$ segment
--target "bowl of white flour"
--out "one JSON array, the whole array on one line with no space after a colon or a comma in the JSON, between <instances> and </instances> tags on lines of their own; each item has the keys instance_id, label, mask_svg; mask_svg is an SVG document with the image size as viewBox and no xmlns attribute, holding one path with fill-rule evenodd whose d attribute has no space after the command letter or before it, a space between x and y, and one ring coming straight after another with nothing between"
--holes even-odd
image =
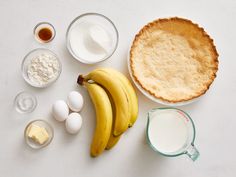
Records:
<instances>
[{"instance_id":1,"label":"bowl of white flour","mask_svg":"<svg viewBox=\"0 0 236 177\"><path fill-rule=\"evenodd\" d=\"M22 74L25 81L29 84L34 87L43 88L48 86L55 82L59 77L62 69L61 63L58 57L55 53L50 50L42 48L38 48L33 50L26 55L22 63L21 70L22 68Z\"/></svg>"}]
</instances>

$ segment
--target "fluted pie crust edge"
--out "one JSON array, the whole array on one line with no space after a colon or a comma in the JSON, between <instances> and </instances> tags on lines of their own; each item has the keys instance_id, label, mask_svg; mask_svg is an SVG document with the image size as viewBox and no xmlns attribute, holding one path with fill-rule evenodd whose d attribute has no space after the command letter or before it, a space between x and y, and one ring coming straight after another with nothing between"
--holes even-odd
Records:
<instances>
[{"instance_id":1,"label":"fluted pie crust edge","mask_svg":"<svg viewBox=\"0 0 236 177\"><path fill-rule=\"evenodd\" d=\"M214 80L218 69L218 54L213 41L207 33L201 27L189 20L177 17L172 18L158 19L144 26L135 37L130 50L130 66L133 77L140 86L146 91L158 99L172 103L188 101L203 95L207 91Z\"/></svg>"}]
</instances>

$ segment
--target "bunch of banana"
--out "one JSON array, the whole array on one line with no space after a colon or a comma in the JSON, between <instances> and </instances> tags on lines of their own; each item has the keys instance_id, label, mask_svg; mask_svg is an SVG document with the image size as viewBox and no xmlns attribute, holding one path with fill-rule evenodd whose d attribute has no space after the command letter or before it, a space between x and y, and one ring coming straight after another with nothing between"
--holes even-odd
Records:
<instances>
[{"instance_id":1,"label":"bunch of banana","mask_svg":"<svg viewBox=\"0 0 236 177\"><path fill-rule=\"evenodd\" d=\"M132 127L136 120L138 115L138 101L137 96L133 87L127 78L121 73L113 69L109 68L98 68L86 75L80 75L77 81L79 85L84 85L87 89L95 107L96 111L97 123L91 148L91 155L96 156L100 154L104 149L112 149L119 140L121 136L128 128L128 127Z\"/></svg>"}]
</instances>

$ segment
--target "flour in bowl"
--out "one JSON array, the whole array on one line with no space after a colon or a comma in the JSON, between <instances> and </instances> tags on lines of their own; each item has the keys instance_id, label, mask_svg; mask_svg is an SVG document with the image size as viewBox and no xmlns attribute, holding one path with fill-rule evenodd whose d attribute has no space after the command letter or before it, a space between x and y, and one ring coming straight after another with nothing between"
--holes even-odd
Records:
<instances>
[{"instance_id":1,"label":"flour in bowl","mask_svg":"<svg viewBox=\"0 0 236 177\"><path fill-rule=\"evenodd\" d=\"M31 59L27 69L27 73L30 80L36 84L41 86L45 85L54 80L55 80L60 73L60 65L58 59L54 55L46 53L43 53Z\"/></svg>"}]
</instances>

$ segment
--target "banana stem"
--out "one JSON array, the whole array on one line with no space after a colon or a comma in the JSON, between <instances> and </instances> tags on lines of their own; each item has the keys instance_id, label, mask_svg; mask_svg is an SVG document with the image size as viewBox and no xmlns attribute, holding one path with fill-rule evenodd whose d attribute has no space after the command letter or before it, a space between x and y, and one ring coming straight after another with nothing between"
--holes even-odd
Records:
<instances>
[{"instance_id":1,"label":"banana stem","mask_svg":"<svg viewBox=\"0 0 236 177\"><path fill-rule=\"evenodd\" d=\"M78 80L77 78L77 83L80 85L84 85L84 79L83 75L79 75Z\"/></svg>"}]
</instances>

